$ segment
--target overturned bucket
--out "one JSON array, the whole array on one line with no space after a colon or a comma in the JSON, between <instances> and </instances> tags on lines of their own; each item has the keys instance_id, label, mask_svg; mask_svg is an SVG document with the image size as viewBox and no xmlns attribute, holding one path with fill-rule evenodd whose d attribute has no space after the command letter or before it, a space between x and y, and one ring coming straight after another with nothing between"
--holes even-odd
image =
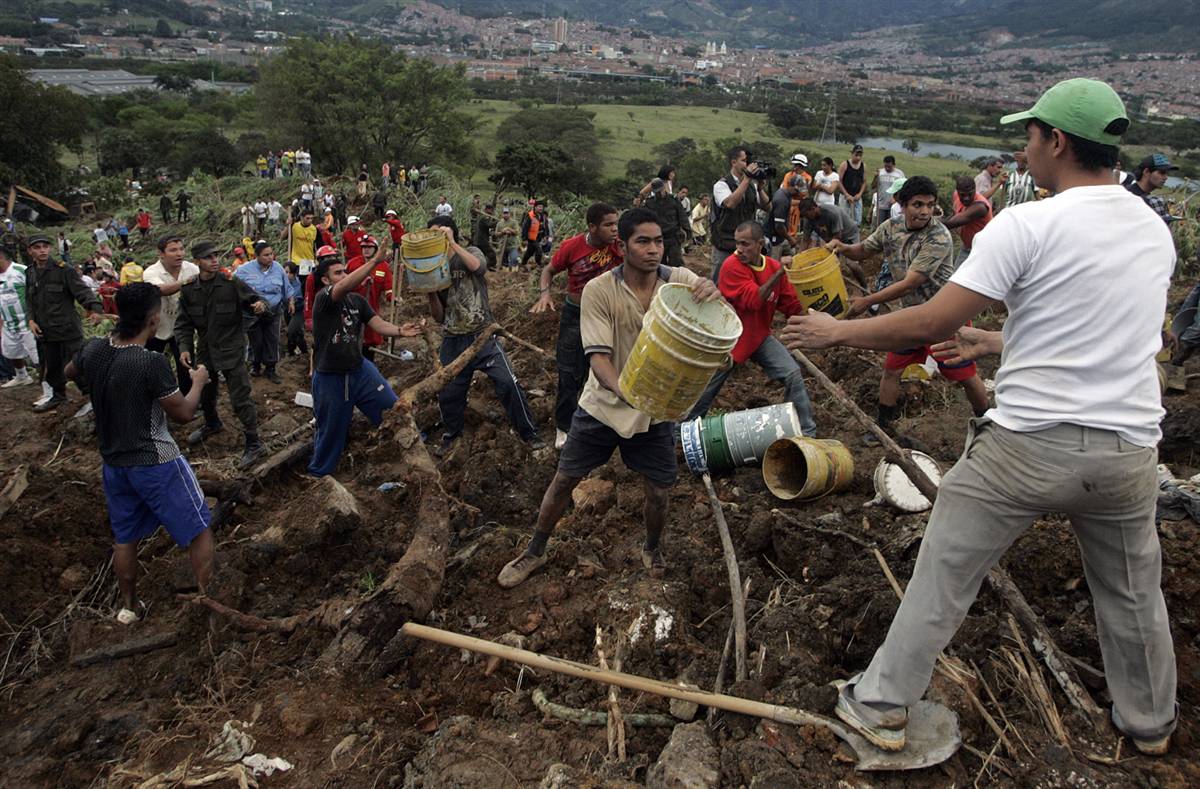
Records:
<instances>
[{"instance_id":1,"label":"overturned bucket","mask_svg":"<svg viewBox=\"0 0 1200 789\"><path fill-rule=\"evenodd\" d=\"M838 440L801 437L790 437L777 440L769 446L762 460L762 467L764 482L773 495L784 500L811 500L846 489L853 480L854 462L849 450Z\"/></svg>"},{"instance_id":2,"label":"overturned bucket","mask_svg":"<svg viewBox=\"0 0 1200 789\"><path fill-rule=\"evenodd\" d=\"M929 509L932 505L911 480L900 466L883 458L876 467L873 474L873 481L878 501L885 502L905 512L919 512ZM939 466L931 456L918 451L908 451L913 463L936 485L940 485L942 476Z\"/></svg>"},{"instance_id":3,"label":"overturned bucket","mask_svg":"<svg viewBox=\"0 0 1200 789\"><path fill-rule=\"evenodd\" d=\"M677 421L687 416L716 372L730 362L730 352L743 331L741 322L731 307L723 301L697 303L692 298L690 287L682 284L666 284L659 288L643 320L643 326L617 380L622 396L638 410L661 421Z\"/></svg>"},{"instance_id":4,"label":"overturned bucket","mask_svg":"<svg viewBox=\"0 0 1200 789\"><path fill-rule=\"evenodd\" d=\"M402 237L401 248L405 270L405 279L409 290L415 292L434 292L448 289L451 283L447 240L445 234L437 230L428 229L408 232Z\"/></svg>"},{"instance_id":5,"label":"overturned bucket","mask_svg":"<svg viewBox=\"0 0 1200 789\"><path fill-rule=\"evenodd\" d=\"M681 444L686 462L693 473L702 474L708 471L724 471L740 466L759 464L770 444L779 439L801 435L801 426L793 403L789 402L759 408L699 418L680 424Z\"/></svg>"}]
</instances>

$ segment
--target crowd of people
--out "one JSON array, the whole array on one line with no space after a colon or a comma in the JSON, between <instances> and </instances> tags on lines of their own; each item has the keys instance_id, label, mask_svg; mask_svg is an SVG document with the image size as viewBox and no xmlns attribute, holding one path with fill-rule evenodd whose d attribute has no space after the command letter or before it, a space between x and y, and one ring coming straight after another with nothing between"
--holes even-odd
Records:
<instances>
[{"instance_id":1,"label":"crowd of people","mask_svg":"<svg viewBox=\"0 0 1200 789\"><path fill-rule=\"evenodd\" d=\"M551 537L579 482L620 450L625 466L641 477L645 500L641 562L653 578L667 573L666 510L679 473L673 423L654 420L625 399L617 381L660 286L685 285L696 301L725 301L744 327L728 366L715 374L688 418L707 413L735 366L752 360L795 407L804 436L818 435L818 420L792 349L853 347L886 352L878 392L878 424L895 435L902 370L933 359L943 377L962 388L973 413L964 454L942 482L906 595L882 646L865 670L839 686L836 715L881 749L903 748L907 708L925 693L936 658L957 630L988 572L1011 542L1043 512L1067 512L1076 531L1094 600L1114 723L1145 754L1165 753L1177 719L1174 658L1160 583L1161 558L1154 524L1156 449L1162 412L1154 366L1175 258L1168 217L1154 194L1174 167L1162 153L1149 156L1120 184L1117 147L1130 122L1118 95L1104 83L1076 78L1049 89L1030 110L1002 119L1023 127L1028 141L1009 171L999 158L951 185L902 172L890 156L871 174L858 144L840 164L826 156L812 173L802 152L776 183L740 145L728 150L728 170L694 204L668 164L622 209L602 202L587 208L584 233L558 240L544 201L497 207L473 197L462 233L451 202L442 195L425 225L446 235L450 287L421 297L442 333L439 359L449 365L494 321L487 272L537 266L538 295L530 313L559 312L555 422L556 473L545 491L530 541L498 574L501 588L516 587L549 562ZM339 222L318 179L308 177L292 205L259 202L242 207L243 240L231 253L209 240L193 239L187 261L183 237L167 234L157 239L159 258L144 270L117 273L115 332L84 345L80 311L93 323L103 320L108 304L46 234L27 238L27 267L0 250L0 309L12 387L32 380L28 367L38 365L50 393L34 410L49 411L66 402L66 380L73 379L94 405L123 603L119 620L136 622L136 543L161 524L188 553L202 589L213 569L209 517L193 473L164 425L203 413L204 421L186 440L196 446L224 429L215 404L222 379L245 436L244 469L263 457L252 378L276 381L282 332L289 353L305 351L311 333L315 441L307 472L320 477L337 471L355 408L377 426L398 399L372 358L386 338L419 336L421 322L395 323L380 314L396 299L396 250L408 230L386 200L387 186L422 184L421 172L383 164L383 202L370 206L383 229L377 239L357 214ZM514 431L539 459L547 447L501 342L493 336L438 394L442 431L433 452L453 452L464 431L468 389L476 371L487 375ZM845 321L806 307L785 274L793 257L818 246L837 255L852 287ZM1003 333L976 329L971 321L998 300L1008 307ZM1003 351L993 401L979 376L976 359ZM263 176L301 166L300 150L261 157ZM685 249L711 244L708 277L684 266ZM1200 344L1200 320L1182 336L1164 338L1179 354ZM880 276L868 283L860 263L879 255ZM554 296L555 278L565 273L564 294Z\"/></svg>"}]
</instances>

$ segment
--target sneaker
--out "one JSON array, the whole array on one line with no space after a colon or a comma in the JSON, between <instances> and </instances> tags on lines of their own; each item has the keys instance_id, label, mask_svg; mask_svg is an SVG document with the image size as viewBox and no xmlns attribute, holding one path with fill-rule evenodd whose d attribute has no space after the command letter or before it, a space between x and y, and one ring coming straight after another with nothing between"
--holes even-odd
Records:
<instances>
[{"instance_id":1,"label":"sneaker","mask_svg":"<svg viewBox=\"0 0 1200 789\"><path fill-rule=\"evenodd\" d=\"M245 470L251 467L259 460L266 455L266 447L260 442L255 442L247 446L239 463L239 469Z\"/></svg>"},{"instance_id":2,"label":"sneaker","mask_svg":"<svg viewBox=\"0 0 1200 789\"><path fill-rule=\"evenodd\" d=\"M31 376L26 373L25 375L17 375L0 386L0 388L13 388L26 385L33 384L34 380Z\"/></svg>"},{"instance_id":3,"label":"sneaker","mask_svg":"<svg viewBox=\"0 0 1200 789\"><path fill-rule=\"evenodd\" d=\"M844 688L848 684L845 680L832 683L838 690L839 694L835 709L835 715L857 733L882 750L893 752L902 750L905 745L905 727L907 723L907 712L903 710L883 715L883 722L879 724L870 723L861 716L855 708L855 704L846 696Z\"/></svg>"},{"instance_id":4,"label":"sneaker","mask_svg":"<svg viewBox=\"0 0 1200 789\"><path fill-rule=\"evenodd\" d=\"M666 564L660 546L649 552L644 546L641 550L641 560L644 567L649 573L652 578L660 578L664 577L666 570Z\"/></svg>"},{"instance_id":5,"label":"sneaker","mask_svg":"<svg viewBox=\"0 0 1200 789\"><path fill-rule=\"evenodd\" d=\"M1143 755L1152 756L1161 756L1166 754L1170 748L1171 735L1168 734L1160 738L1146 740L1130 737L1137 751Z\"/></svg>"},{"instance_id":6,"label":"sneaker","mask_svg":"<svg viewBox=\"0 0 1200 789\"><path fill-rule=\"evenodd\" d=\"M569 433L563 431L560 429L556 429L555 448L557 450L561 450L565 445Z\"/></svg>"},{"instance_id":7,"label":"sneaker","mask_svg":"<svg viewBox=\"0 0 1200 789\"><path fill-rule=\"evenodd\" d=\"M498 577L498 584L504 588L512 588L524 582L530 575L548 562L548 553L544 553L540 556L528 553L523 553L503 567Z\"/></svg>"},{"instance_id":8,"label":"sneaker","mask_svg":"<svg viewBox=\"0 0 1200 789\"><path fill-rule=\"evenodd\" d=\"M42 388L42 396L33 402L33 406L39 406L48 401L53 395L53 391L49 384L44 382L41 384Z\"/></svg>"},{"instance_id":9,"label":"sneaker","mask_svg":"<svg viewBox=\"0 0 1200 789\"><path fill-rule=\"evenodd\" d=\"M42 413L57 409L58 407L67 402L67 398L63 395L53 394L49 399L41 400L32 408L35 413Z\"/></svg>"},{"instance_id":10,"label":"sneaker","mask_svg":"<svg viewBox=\"0 0 1200 789\"><path fill-rule=\"evenodd\" d=\"M93 413L93 406L90 399L73 415L73 419L78 419L83 418Z\"/></svg>"},{"instance_id":11,"label":"sneaker","mask_svg":"<svg viewBox=\"0 0 1200 789\"><path fill-rule=\"evenodd\" d=\"M261 377L262 375L261 369L257 367L253 367L250 372L251 377Z\"/></svg>"},{"instance_id":12,"label":"sneaker","mask_svg":"<svg viewBox=\"0 0 1200 789\"><path fill-rule=\"evenodd\" d=\"M116 620L119 624L128 626L139 621L144 617L146 610L146 604L139 600L136 606L136 610L123 607L116 613Z\"/></svg>"},{"instance_id":13,"label":"sneaker","mask_svg":"<svg viewBox=\"0 0 1200 789\"><path fill-rule=\"evenodd\" d=\"M198 429L190 433L187 440L188 444L194 446L201 444L209 437L215 434L222 432L224 426L220 423L209 424L207 423Z\"/></svg>"}]
</instances>

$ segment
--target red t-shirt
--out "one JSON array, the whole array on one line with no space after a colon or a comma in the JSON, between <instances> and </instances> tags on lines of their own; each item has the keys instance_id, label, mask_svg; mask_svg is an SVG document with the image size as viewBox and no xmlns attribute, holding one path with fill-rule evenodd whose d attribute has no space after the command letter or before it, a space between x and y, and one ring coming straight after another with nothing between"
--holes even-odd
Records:
<instances>
[{"instance_id":1,"label":"red t-shirt","mask_svg":"<svg viewBox=\"0 0 1200 789\"><path fill-rule=\"evenodd\" d=\"M372 273L355 291L366 298L370 307L378 313L382 303L391 299L393 287L393 277L391 269L386 261L381 261L375 267ZM367 346L380 346L384 344L384 337L368 327L364 325L363 344ZM346 265L347 274L352 273L366 264L366 260L360 255L349 260Z\"/></svg>"},{"instance_id":2,"label":"red t-shirt","mask_svg":"<svg viewBox=\"0 0 1200 789\"><path fill-rule=\"evenodd\" d=\"M762 259L764 264L761 270L756 270L745 264L735 255L730 255L721 266L718 285L721 292L734 309L743 324L743 332L731 352L734 363L742 363L753 354L770 333L773 318L777 309L789 317L803 311L803 306L798 300L793 287L786 274L780 277L764 304L759 305L757 291L782 265L779 261L764 255Z\"/></svg>"},{"instance_id":3,"label":"red t-shirt","mask_svg":"<svg viewBox=\"0 0 1200 789\"><path fill-rule=\"evenodd\" d=\"M347 228L342 234L344 253L347 260L356 257L361 256L362 252L361 247L361 239L367 234L362 231L357 231Z\"/></svg>"},{"instance_id":4,"label":"red t-shirt","mask_svg":"<svg viewBox=\"0 0 1200 789\"><path fill-rule=\"evenodd\" d=\"M993 219L993 209L989 199L977 192L972 201L972 205L982 202L986 208L985 214L979 218L959 227L961 240L965 249L971 249L973 238ZM965 208L957 191L953 191L952 196L952 201L955 214L961 213Z\"/></svg>"},{"instance_id":5,"label":"red t-shirt","mask_svg":"<svg viewBox=\"0 0 1200 789\"><path fill-rule=\"evenodd\" d=\"M148 229L151 225L151 217L149 213L142 213L137 215L136 220L137 226L142 229Z\"/></svg>"},{"instance_id":6,"label":"red t-shirt","mask_svg":"<svg viewBox=\"0 0 1200 789\"><path fill-rule=\"evenodd\" d=\"M565 240L554 255L550 264L552 271L557 272L568 271L567 293L574 303L578 304L585 285L594 278L623 262L623 256L616 241L608 247L600 248L588 244L585 233Z\"/></svg>"},{"instance_id":7,"label":"red t-shirt","mask_svg":"<svg viewBox=\"0 0 1200 789\"><path fill-rule=\"evenodd\" d=\"M98 289L99 295L102 301L104 313L110 315L117 315L118 311L116 306L115 297L119 288L119 284L110 280L106 280L105 282L101 283Z\"/></svg>"},{"instance_id":8,"label":"red t-shirt","mask_svg":"<svg viewBox=\"0 0 1200 789\"><path fill-rule=\"evenodd\" d=\"M384 220L388 225L390 234L394 245L400 245L405 234L406 230L401 220L394 218L389 218Z\"/></svg>"}]
</instances>

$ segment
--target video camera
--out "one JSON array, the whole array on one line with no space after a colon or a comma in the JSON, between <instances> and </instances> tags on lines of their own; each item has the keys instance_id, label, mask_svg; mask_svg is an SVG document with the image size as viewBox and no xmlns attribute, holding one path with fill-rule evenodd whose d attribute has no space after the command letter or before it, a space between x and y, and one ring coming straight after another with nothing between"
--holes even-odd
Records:
<instances>
[{"instance_id":1,"label":"video camera","mask_svg":"<svg viewBox=\"0 0 1200 789\"><path fill-rule=\"evenodd\" d=\"M762 161L756 161L752 164L757 165L757 170L753 171L747 170L747 174L752 178L756 180L767 180L772 179L776 176L777 171L773 163Z\"/></svg>"}]
</instances>

